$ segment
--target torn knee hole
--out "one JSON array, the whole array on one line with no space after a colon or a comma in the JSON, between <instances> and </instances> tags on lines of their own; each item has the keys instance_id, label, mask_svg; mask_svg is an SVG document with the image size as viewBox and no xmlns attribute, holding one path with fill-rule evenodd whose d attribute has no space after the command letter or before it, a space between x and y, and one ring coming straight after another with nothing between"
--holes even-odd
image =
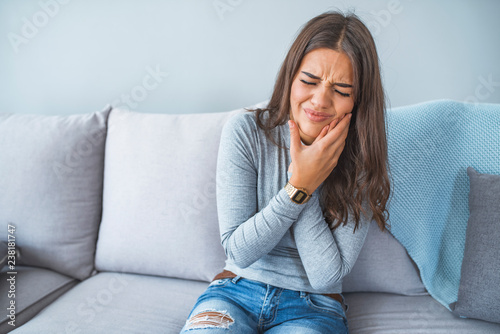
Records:
<instances>
[{"instance_id":1,"label":"torn knee hole","mask_svg":"<svg viewBox=\"0 0 500 334\"><path fill-rule=\"evenodd\" d=\"M218 328L228 328L233 322L234 324L234 319L225 311L205 311L192 316L192 317L187 320L187 324L186 329L192 329L211 328L209 327Z\"/></svg>"}]
</instances>

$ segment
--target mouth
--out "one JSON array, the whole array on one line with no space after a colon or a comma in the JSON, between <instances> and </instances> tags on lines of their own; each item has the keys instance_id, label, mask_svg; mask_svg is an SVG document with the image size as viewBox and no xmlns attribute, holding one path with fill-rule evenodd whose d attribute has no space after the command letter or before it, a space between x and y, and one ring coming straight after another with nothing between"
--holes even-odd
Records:
<instances>
[{"instance_id":1,"label":"mouth","mask_svg":"<svg viewBox=\"0 0 500 334\"><path fill-rule=\"evenodd\" d=\"M306 108L303 109L308 119L312 121L313 122L324 122L334 117L335 115L330 114L322 112L318 112L314 110Z\"/></svg>"}]
</instances>

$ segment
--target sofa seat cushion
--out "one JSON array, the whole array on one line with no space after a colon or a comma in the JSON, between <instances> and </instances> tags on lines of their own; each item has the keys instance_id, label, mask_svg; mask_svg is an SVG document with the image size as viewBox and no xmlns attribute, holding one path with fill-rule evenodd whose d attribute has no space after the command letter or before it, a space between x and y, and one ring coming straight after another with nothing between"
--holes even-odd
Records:
<instances>
[{"instance_id":1,"label":"sofa seat cushion","mask_svg":"<svg viewBox=\"0 0 500 334\"><path fill-rule=\"evenodd\" d=\"M18 264L48 268L58 272L81 280L90 276L94 270L94 260L98 229L101 218L104 159L104 147L106 135L106 124L110 108L98 112L65 116L56 116L13 114L0 114L0 240L8 240L8 225L16 226L12 234L22 255Z\"/></svg>"},{"instance_id":2,"label":"sofa seat cushion","mask_svg":"<svg viewBox=\"0 0 500 334\"><path fill-rule=\"evenodd\" d=\"M44 308L67 291L76 285L80 281L50 270L36 267L21 266L17 266L14 280L6 281L13 276L7 274L7 266L3 269L0 275L0 308L4 311L11 306L11 301L15 301L15 328L8 323L13 319L3 316L0 323L0 333L5 333L20 326L29 320ZM13 289L11 290L10 282L15 283ZM12 294L7 291L14 291ZM10 315L10 310L6 312Z\"/></svg>"},{"instance_id":3,"label":"sofa seat cushion","mask_svg":"<svg viewBox=\"0 0 500 334\"><path fill-rule=\"evenodd\" d=\"M459 318L455 316L446 308L430 296L405 296L386 293L346 293L345 298L349 308L346 314L347 316L350 334L414 334L439 333L446 334L450 333L457 334L495 334L500 333L500 325L480 320Z\"/></svg>"},{"instance_id":4,"label":"sofa seat cushion","mask_svg":"<svg viewBox=\"0 0 500 334\"><path fill-rule=\"evenodd\" d=\"M142 275L117 273L100 273L84 281L46 308L30 321L12 333L74 333L115 334L138 333L179 333L199 295L208 287L208 283L204 282Z\"/></svg>"}]
</instances>

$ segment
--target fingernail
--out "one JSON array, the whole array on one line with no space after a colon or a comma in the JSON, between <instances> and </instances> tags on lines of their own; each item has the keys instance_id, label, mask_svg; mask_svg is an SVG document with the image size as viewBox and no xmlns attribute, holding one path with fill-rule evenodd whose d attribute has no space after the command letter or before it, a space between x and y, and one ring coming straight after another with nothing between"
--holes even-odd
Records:
<instances>
[{"instance_id":1,"label":"fingernail","mask_svg":"<svg viewBox=\"0 0 500 334\"><path fill-rule=\"evenodd\" d=\"M290 119L288 122L289 127L292 128L293 127L293 123Z\"/></svg>"},{"instance_id":2,"label":"fingernail","mask_svg":"<svg viewBox=\"0 0 500 334\"><path fill-rule=\"evenodd\" d=\"M348 115L349 119L353 116L352 115L350 112Z\"/></svg>"}]
</instances>

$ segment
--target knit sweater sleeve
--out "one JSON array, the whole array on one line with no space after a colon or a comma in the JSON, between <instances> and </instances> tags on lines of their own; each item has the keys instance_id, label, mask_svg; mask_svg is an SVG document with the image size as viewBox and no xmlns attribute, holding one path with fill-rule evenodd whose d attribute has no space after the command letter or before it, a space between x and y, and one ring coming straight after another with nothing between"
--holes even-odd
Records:
<instances>
[{"instance_id":1,"label":"knit sweater sleeve","mask_svg":"<svg viewBox=\"0 0 500 334\"><path fill-rule=\"evenodd\" d=\"M232 117L225 125L222 132L217 164L217 207L222 245L228 258L241 268L247 267L271 251L279 242L290 227L297 219L304 206L299 205L292 202L283 188L268 202L270 203L258 212L258 203L257 164L266 163L259 160L259 147L263 144L258 141L263 140L262 135L259 139L256 125L246 113Z\"/></svg>"},{"instance_id":2,"label":"knit sweater sleeve","mask_svg":"<svg viewBox=\"0 0 500 334\"><path fill-rule=\"evenodd\" d=\"M360 252L366 238L369 227L369 221L366 216L361 215L361 220L358 229L354 232L355 223L351 214L346 225L341 225L332 231L324 218L319 201L318 196L313 196L301 213L298 220L292 227L292 231L300 257L312 287L319 290L327 290L341 282L342 278L350 272Z\"/></svg>"}]
</instances>

